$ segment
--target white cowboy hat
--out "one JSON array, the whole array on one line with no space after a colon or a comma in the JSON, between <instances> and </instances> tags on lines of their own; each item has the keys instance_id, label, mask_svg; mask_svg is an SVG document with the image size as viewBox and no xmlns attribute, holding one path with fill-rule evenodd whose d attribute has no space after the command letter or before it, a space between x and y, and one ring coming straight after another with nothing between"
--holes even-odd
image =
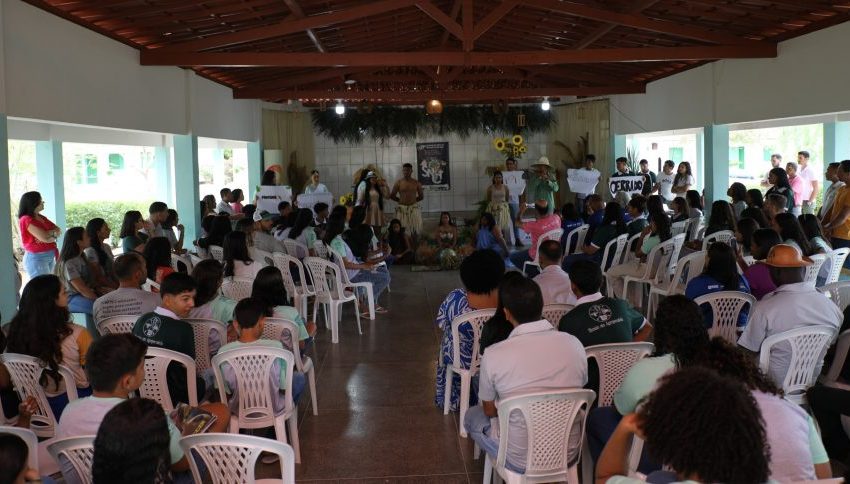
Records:
<instances>
[{"instance_id":1,"label":"white cowboy hat","mask_svg":"<svg viewBox=\"0 0 850 484\"><path fill-rule=\"evenodd\" d=\"M541 156L537 162L530 166L541 166L551 167L550 163L547 157L545 156Z\"/></svg>"}]
</instances>

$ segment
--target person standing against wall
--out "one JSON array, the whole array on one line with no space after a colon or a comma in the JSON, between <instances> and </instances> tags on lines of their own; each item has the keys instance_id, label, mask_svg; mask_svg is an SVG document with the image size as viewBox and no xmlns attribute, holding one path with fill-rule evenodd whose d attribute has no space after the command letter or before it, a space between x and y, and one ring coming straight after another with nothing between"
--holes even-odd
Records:
<instances>
[{"instance_id":1,"label":"person standing against wall","mask_svg":"<svg viewBox=\"0 0 850 484\"><path fill-rule=\"evenodd\" d=\"M24 251L23 265L30 279L43 274L50 274L54 271L58 252L56 242L62 231L56 225L41 213L44 209L44 201L38 191L31 191L23 194L19 203L18 215L20 234Z\"/></svg>"},{"instance_id":2,"label":"person standing against wall","mask_svg":"<svg viewBox=\"0 0 850 484\"><path fill-rule=\"evenodd\" d=\"M802 213L809 214L814 213L814 208L820 189L820 174L814 169L809 166L810 154L808 151L799 151L797 156L799 168L798 175L806 185L806 188L811 187L810 195L802 201Z\"/></svg>"}]
</instances>

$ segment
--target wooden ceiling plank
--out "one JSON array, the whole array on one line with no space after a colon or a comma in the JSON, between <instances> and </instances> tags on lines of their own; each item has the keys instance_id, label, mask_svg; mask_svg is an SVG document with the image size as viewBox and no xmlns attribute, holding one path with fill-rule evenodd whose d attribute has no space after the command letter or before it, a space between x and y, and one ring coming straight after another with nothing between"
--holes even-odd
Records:
<instances>
[{"instance_id":1,"label":"wooden ceiling plank","mask_svg":"<svg viewBox=\"0 0 850 484\"><path fill-rule=\"evenodd\" d=\"M281 99L309 99L370 100L388 100L395 99L422 102L436 98L442 101L469 101L483 99L505 99L528 98L552 96L593 96L611 94L645 93L645 85L641 83L589 87L554 87L510 89L443 90L409 91L405 92L391 91L362 91L352 90L336 91L314 90L285 90L250 93L236 91L233 96L238 99L276 98Z\"/></svg>"},{"instance_id":2,"label":"wooden ceiling plank","mask_svg":"<svg viewBox=\"0 0 850 484\"><path fill-rule=\"evenodd\" d=\"M284 0L284 2L296 18L302 19L307 17L296 0ZM326 49L318 38L313 29L307 28L305 32L318 51L323 53L327 51Z\"/></svg>"},{"instance_id":3,"label":"wooden ceiling plank","mask_svg":"<svg viewBox=\"0 0 850 484\"><path fill-rule=\"evenodd\" d=\"M612 31L618 25L613 23L608 23L598 27L574 45L574 49L583 49L589 46ZM644 10L651 7L661 0L645 0L628 9L628 13L633 14L638 14Z\"/></svg>"},{"instance_id":4,"label":"wooden ceiling plank","mask_svg":"<svg viewBox=\"0 0 850 484\"><path fill-rule=\"evenodd\" d=\"M415 5L423 12L457 38L463 41L464 37L463 27L447 15L429 0L416 0Z\"/></svg>"},{"instance_id":5,"label":"wooden ceiling plank","mask_svg":"<svg viewBox=\"0 0 850 484\"><path fill-rule=\"evenodd\" d=\"M462 0L454 0L451 11L450 16L451 20L456 21L460 12L462 4ZM441 47L445 47L451 34L446 30L443 31L439 45Z\"/></svg>"}]
</instances>

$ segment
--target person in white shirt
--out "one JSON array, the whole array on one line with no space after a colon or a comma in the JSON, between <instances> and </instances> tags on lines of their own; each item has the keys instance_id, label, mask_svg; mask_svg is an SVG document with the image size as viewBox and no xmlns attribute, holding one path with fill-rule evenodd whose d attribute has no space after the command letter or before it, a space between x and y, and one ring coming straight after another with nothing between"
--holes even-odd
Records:
<instances>
[{"instance_id":1,"label":"person in white shirt","mask_svg":"<svg viewBox=\"0 0 850 484\"><path fill-rule=\"evenodd\" d=\"M825 191L823 199L823 203L821 207L818 211L818 216L819 218L828 213L834 202L839 189L845 186L845 183L839 179L838 173L840 165L840 162L833 162L828 165L825 175L826 179L831 182L829 186Z\"/></svg>"},{"instance_id":2,"label":"person in white shirt","mask_svg":"<svg viewBox=\"0 0 850 484\"><path fill-rule=\"evenodd\" d=\"M232 191L228 188L222 188L220 192L221 199L216 207L216 212L220 214L225 214L229 216L231 220L235 220L243 218L245 214L239 213L235 213L230 203L234 201Z\"/></svg>"},{"instance_id":3,"label":"person in white shirt","mask_svg":"<svg viewBox=\"0 0 850 484\"><path fill-rule=\"evenodd\" d=\"M595 155L591 154L587 154L585 158L583 170L590 171L587 175L598 180L601 176L601 174L594 166L596 159ZM580 214L584 215L586 212L585 208L586 199L593 193L576 193L576 206L578 209Z\"/></svg>"},{"instance_id":4,"label":"person in white shirt","mask_svg":"<svg viewBox=\"0 0 850 484\"><path fill-rule=\"evenodd\" d=\"M95 300L93 307L93 316L96 323L111 317L122 315L134 315L138 316L153 311L161 302L160 296L156 293L145 291L140 288L147 279L145 259L139 254L132 251L121 255L114 260L113 270L119 281L119 288L104 295Z\"/></svg>"},{"instance_id":5,"label":"person in white shirt","mask_svg":"<svg viewBox=\"0 0 850 484\"><path fill-rule=\"evenodd\" d=\"M575 305L576 298L571 289L570 280L566 272L560 267L561 246L558 241L544 241L538 250L538 257L542 270L533 280L540 287L543 297L544 305L559 303Z\"/></svg>"},{"instance_id":6,"label":"person in white shirt","mask_svg":"<svg viewBox=\"0 0 850 484\"><path fill-rule=\"evenodd\" d=\"M320 175L318 170L311 170L310 183L305 186L304 191L305 194L322 193L328 193L328 190L325 184L319 182Z\"/></svg>"},{"instance_id":7,"label":"person in white shirt","mask_svg":"<svg viewBox=\"0 0 850 484\"><path fill-rule=\"evenodd\" d=\"M150 236L148 238L159 237L164 237L165 235L162 225L168 217L168 208L166 203L157 201L149 205L149 218L146 222L146 228L140 231Z\"/></svg>"},{"instance_id":8,"label":"person in white shirt","mask_svg":"<svg viewBox=\"0 0 850 484\"><path fill-rule=\"evenodd\" d=\"M266 265L263 261L258 260L256 261L251 258L247 242L247 234L240 231L234 231L225 236L223 245L224 277L228 277L245 278L253 280L258 272Z\"/></svg>"},{"instance_id":9,"label":"person in white shirt","mask_svg":"<svg viewBox=\"0 0 850 484\"><path fill-rule=\"evenodd\" d=\"M754 353L758 353L764 340L770 336L796 328L812 326L826 326L838 330L843 320L842 311L824 295L817 291L813 285L803 282L806 268L813 263L803 260L799 251L790 245L778 244L771 249L764 263L770 266L770 276L777 285L777 289L769 293L756 303L750 313L749 321L738 341L738 345ZM791 362L791 351L788 345L776 345L771 351L768 375L781 386ZM820 373L820 363L815 374Z\"/></svg>"},{"instance_id":10,"label":"person in white shirt","mask_svg":"<svg viewBox=\"0 0 850 484\"><path fill-rule=\"evenodd\" d=\"M662 173L658 174L655 185L653 188L653 193L657 190L666 204L670 204L675 197L672 192L672 189L675 177L674 169L676 164L671 160L665 161L662 169Z\"/></svg>"},{"instance_id":11,"label":"person in white shirt","mask_svg":"<svg viewBox=\"0 0 850 484\"><path fill-rule=\"evenodd\" d=\"M802 200L802 213L806 214L810 214L814 213L814 205L820 192L820 174L809 165L810 155L808 151L800 151L797 158L799 167L798 175L805 182L811 186L811 191L805 189L804 193L810 193L809 198Z\"/></svg>"},{"instance_id":12,"label":"person in white shirt","mask_svg":"<svg viewBox=\"0 0 850 484\"><path fill-rule=\"evenodd\" d=\"M498 430L491 427L491 418L497 416L496 401L532 392L555 391L571 388L581 388L587 383L587 367L586 354L582 345L574 336L556 331L550 323L542 318L543 298L539 287L532 280L524 278L511 278L503 282L500 288L500 296L506 318L514 328L507 339L488 347L481 361L479 379L479 397L481 404L472 408L466 413L464 424L470 436L492 459L497 456L499 439ZM521 415L515 413L510 416L511 438L507 445L507 468L522 473L526 468L527 438L525 421Z\"/></svg>"}]
</instances>

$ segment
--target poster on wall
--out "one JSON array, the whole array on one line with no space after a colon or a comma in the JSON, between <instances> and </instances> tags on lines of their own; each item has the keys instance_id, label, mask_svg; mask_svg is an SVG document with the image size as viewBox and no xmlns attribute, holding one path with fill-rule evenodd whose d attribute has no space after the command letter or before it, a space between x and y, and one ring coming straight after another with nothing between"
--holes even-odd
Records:
<instances>
[{"instance_id":1,"label":"poster on wall","mask_svg":"<svg viewBox=\"0 0 850 484\"><path fill-rule=\"evenodd\" d=\"M422 184L424 189L439 191L446 191L450 189L449 150L449 142L435 142L433 143L417 143L416 146L418 180Z\"/></svg>"},{"instance_id":2,"label":"poster on wall","mask_svg":"<svg viewBox=\"0 0 850 484\"><path fill-rule=\"evenodd\" d=\"M614 197L617 192L623 191L630 195L637 193L641 193L644 182L644 178L643 174L638 176L623 176L611 177L609 183L609 191L612 198Z\"/></svg>"}]
</instances>

